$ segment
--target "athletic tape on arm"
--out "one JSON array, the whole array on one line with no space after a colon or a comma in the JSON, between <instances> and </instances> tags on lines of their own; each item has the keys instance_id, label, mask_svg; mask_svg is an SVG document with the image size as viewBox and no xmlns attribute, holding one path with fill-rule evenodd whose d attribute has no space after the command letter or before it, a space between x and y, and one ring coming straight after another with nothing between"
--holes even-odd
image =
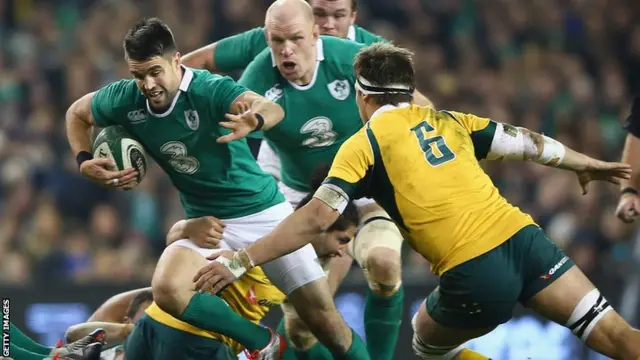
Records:
<instances>
[{"instance_id":1,"label":"athletic tape on arm","mask_svg":"<svg viewBox=\"0 0 640 360\"><path fill-rule=\"evenodd\" d=\"M335 185L331 184L322 184L317 190L314 194L314 198L316 198L323 202L335 210L342 214L349 202L349 198L347 194L339 187Z\"/></svg>"},{"instance_id":2,"label":"athletic tape on arm","mask_svg":"<svg viewBox=\"0 0 640 360\"><path fill-rule=\"evenodd\" d=\"M531 160L544 165L556 166L561 163L566 151L564 146L558 141L543 135L536 134L526 129L502 123L497 123L496 129L487 158L491 160L506 158L507 159Z\"/></svg>"}]
</instances>

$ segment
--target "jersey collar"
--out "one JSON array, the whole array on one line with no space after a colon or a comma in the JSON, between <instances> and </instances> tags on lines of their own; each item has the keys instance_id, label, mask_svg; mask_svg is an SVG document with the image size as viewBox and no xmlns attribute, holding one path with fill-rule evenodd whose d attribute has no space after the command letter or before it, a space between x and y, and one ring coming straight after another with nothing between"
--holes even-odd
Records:
<instances>
[{"instance_id":1,"label":"jersey collar","mask_svg":"<svg viewBox=\"0 0 640 360\"><path fill-rule=\"evenodd\" d=\"M376 117L387 111L396 109L409 107L410 105L409 103L403 102L405 103L400 103L396 106L391 104L385 105L379 108L374 112L370 118L370 120L372 120Z\"/></svg>"},{"instance_id":2,"label":"jersey collar","mask_svg":"<svg viewBox=\"0 0 640 360\"><path fill-rule=\"evenodd\" d=\"M161 118L169 115L173 110L181 93L187 91L189 86L193 79L194 75L193 70L183 65L181 65L183 72L183 76L180 84L178 93L175 95L169 108L164 112L160 114L154 113L151 107L148 100L145 101L148 113L155 117Z\"/></svg>"},{"instance_id":3,"label":"jersey collar","mask_svg":"<svg viewBox=\"0 0 640 360\"><path fill-rule=\"evenodd\" d=\"M323 43L322 38L319 37L316 43L317 57L317 62L323 61L324 60L324 56ZM272 62L272 67L276 67L277 65L274 54L273 53L271 49L272 48L268 48L271 56Z\"/></svg>"},{"instance_id":4,"label":"jersey collar","mask_svg":"<svg viewBox=\"0 0 640 360\"><path fill-rule=\"evenodd\" d=\"M348 30L347 37L347 39L354 41L356 41L356 30L354 25L351 25Z\"/></svg>"},{"instance_id":5,"label":"jersey collar","mask_svg":"<svg viewBox=\"0 0 640 360\"><path fill-rule=\"evenodd\" d=\"M184 72L183 75L179 88L179 90L186 92L187 91L189 86L193 79L194 75L192 69L183 65L181 65L182 68Z\"/></svg>"}]
</instances>

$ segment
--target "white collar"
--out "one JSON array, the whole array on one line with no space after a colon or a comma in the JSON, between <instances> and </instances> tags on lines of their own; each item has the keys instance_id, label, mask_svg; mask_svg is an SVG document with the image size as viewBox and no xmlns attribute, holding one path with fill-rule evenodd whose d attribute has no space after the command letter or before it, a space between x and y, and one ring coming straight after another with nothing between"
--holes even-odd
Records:
<instances>
[{"instance_id":1,"label":"white collar","mask_svg":"<svg viewBox=\"0 0 640 360\"><path fill-rule=\"evenodd\" d=\"M161 118L168 116L173 110L181 93L187 91L189 86L193 79L194 74L191 68L181 65L182 69L184 70L182 79L180 84L178 93L175 95L169 108L164 112L160 114L154 113L149 103L148 98L146 101L146 105L148 113L156 117Z\"/></svg>"},{"instance_id":2,"label":"white collar","mask_svg":"<svg viewBox=\"0 0 640 360\"><path fill-rule=\"evenodd\" d=\"M350 25L350 26L348 30L347 36L346 38L353 41L356 41L356 30L354 25Z\"/></svg>"},{"instance_id":3,"label":"white collar","mask_svg":"<svg viewBox=\"0 0 640 360\"><path fill-rule=\"evenodd\" d=\"M194 74L193 73L192 69L183 65L181 65L181 66L184 71L183 76L181 82L179 86L179 90L187 92L189 86L193 79Z\"/></svg>"},{"instance_id":4,"label":"white collar","mask_svg":"<svg viewBox=\"0 0 640 360\"><path fill-rule=\"evenodd\" d=\"M324 59L323 42L321 38L319 37L316 43L317 56L316 60L317 62L325 60ZM269 51L271 55L272 62L272 66L275 67L277 66L276 59L270 47Z\"/></svg>"},{"instance_id":5,"label":"white collar","mask_svg":"<svg viewBox=\"0 0 640 360\"><path fill-rule=\"evenodd\" d=\"M387 111L396 109L401 108L405 108L410 106L410 103L402 102L404 103L399 103L397 106L390 104L385 105L380 107L371 115L370 120L370 121L374 119L376 117Z\"/></svg>"}]
</instances>

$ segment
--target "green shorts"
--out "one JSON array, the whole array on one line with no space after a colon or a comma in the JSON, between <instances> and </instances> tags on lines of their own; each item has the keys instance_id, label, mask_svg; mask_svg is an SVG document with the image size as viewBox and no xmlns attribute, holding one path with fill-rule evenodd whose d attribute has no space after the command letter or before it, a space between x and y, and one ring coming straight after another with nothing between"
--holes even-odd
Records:
<instances>
[{"instance_id":1,"label":"green shorts","mask_svg":"<svg viewBox=\"0 0 640 360\"><path fill-rule=\"evenodd\" d=\"M427 311L434 320L444 326L467 329L489 328L507 322L511 317L517 302L525 305L528 300L553 282L575 264L546 236L543 230L533 224L523 228L508 240L485 254L465 262L447 271L441 276L439 285L427 298Z\"/></svg>"},{"instance_id":2,"label":"green shorts","mask_svg":"<svg viewBox=\"0 0 640 360\"><path fill-rule=\"evenodd\" d=\"M192 360L234 360L238 358L229 347L221 341L196 335L175 329L160 323L145 314L137 323L127 340L125 344L125 359L156 360L173 360L177 359Z\"/></svg>"}]
</instances>

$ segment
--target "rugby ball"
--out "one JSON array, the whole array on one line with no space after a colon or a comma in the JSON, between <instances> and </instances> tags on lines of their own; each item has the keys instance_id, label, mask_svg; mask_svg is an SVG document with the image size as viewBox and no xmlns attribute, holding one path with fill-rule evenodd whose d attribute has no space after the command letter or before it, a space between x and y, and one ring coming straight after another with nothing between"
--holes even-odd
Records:
<instances>
[{"instance_id":1,"label":"rugby ball","mask_svg":"<svg viewBox=\"0 0 640 360\"><path fill-rule=\"evenodd\" d=\"M148 163L145 151L142 145L135 139L121 126L109 126L100 131L94 141L92 151L94 158L108 158L114 161L118 170L124 170L132 167L136 169L138 173L137 177L128 188L132 188L138 185L146 175Z\"/></svg>"}]
</instances>

